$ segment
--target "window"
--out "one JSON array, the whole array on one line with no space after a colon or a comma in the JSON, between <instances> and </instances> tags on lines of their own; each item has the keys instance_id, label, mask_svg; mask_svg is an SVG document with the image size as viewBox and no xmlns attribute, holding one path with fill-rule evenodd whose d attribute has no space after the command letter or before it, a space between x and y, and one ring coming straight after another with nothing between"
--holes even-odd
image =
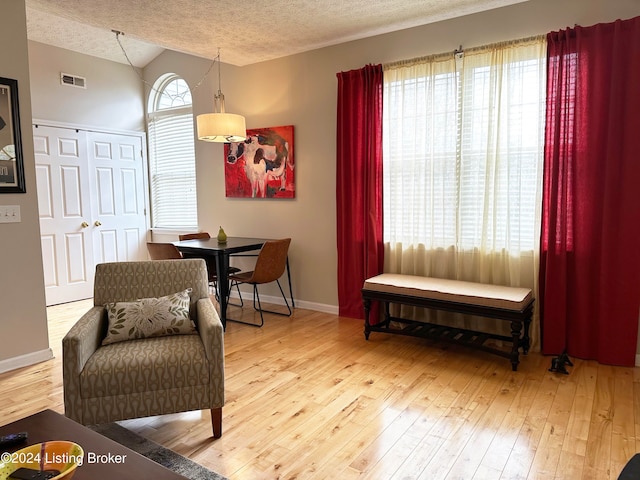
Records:
<instances>
[{"instance_id":1,"label":"window","mask_svg":"<svg viewBox=\"0 0 640 480\"><path fill-rule=\"evenodd\" d=\"M545 81L545 43L537 40L471 50L462 54L441 56L385 68L383 139L384 161L384 241L408 247L419 245L427 249L447 249L453 246L457 251L512 252L533 251L539 230L539 209L544 137Z\"/></svg>"},{"instance_id":2,"label":"window","mask_svg":"<svg viewBox=\"0 0 640 480\"><path fill-rule=\"evenodd\" d=\"M197 211L194 136L191 91L183 79L173 74L169 74L159 79L154 86L149 102L148 117L152 228L197 228Z\"/></svg>"}]
</instances>

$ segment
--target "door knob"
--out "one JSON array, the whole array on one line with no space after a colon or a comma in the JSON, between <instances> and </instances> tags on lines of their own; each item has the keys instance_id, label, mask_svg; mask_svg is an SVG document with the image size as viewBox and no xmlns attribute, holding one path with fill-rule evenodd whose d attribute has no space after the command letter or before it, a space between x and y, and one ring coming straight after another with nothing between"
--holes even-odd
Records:
<instances>
[{"instance_id":1,"label":"door knob","mask_svg":"<svg viewBox=\"0 0 640 480\"><path fill-rule=\"evenodd\" d=\"M102 225L101 222L96 220L94 223L95 226L98 227Z\"/></svg>"},{"instance_id":2,"label":"door knob","mask_svg":"<svg viewBox=\"0 0 640 480\"><path fill-rule=\"evenodd\" d=\"M87 228L89 225L85 220L83 223L82 221L81 227L83 228Z\"/></svg>"}]
</instances>

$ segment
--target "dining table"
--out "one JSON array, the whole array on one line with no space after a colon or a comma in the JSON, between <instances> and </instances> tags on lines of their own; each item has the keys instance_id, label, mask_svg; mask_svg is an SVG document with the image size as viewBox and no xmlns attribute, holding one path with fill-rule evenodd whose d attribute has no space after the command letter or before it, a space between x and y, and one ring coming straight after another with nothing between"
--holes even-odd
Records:
<instances>
[{"instance_id":1,"label":"dining table","mask_svg":"<svg viewBox=\"0 0 640 480\"><path fill-rule=\"evenodd\" d=\"M231 256L259 250L271 239L242 237L227 237L226 242L219 242L215 236L214 238L182 240L173 243L185 257L195 257L209 259L213 259L216 267L217 277L217 293L220 306L220 318L223 326L226 330L226 322L234 320L227 317L227 310L229 295L229 281L221 281L227 278ZM289 261L287 256L286 269L292 306L295 307L292 289Z\"/></svg>"}]
</instances>

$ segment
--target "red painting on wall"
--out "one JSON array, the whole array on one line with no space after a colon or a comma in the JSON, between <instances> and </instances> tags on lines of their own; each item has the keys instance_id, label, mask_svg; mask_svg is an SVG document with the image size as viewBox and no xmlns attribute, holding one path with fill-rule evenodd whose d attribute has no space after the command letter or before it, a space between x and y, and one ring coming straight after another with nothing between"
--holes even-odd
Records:
<instances>
[{"instance_id":1,"label":"red painting on wall","mask_svg":"<svg viewBox=\"0 0 640 480\"><path fill-rule=\"evenodd\" d=\"M286 126L251 129L247 129L247 139L243 142L225 144L224 150L225 158L225 181L226 197L245 198L295 198L294 153L294 126Z\"/></svg>"}]
</instances>

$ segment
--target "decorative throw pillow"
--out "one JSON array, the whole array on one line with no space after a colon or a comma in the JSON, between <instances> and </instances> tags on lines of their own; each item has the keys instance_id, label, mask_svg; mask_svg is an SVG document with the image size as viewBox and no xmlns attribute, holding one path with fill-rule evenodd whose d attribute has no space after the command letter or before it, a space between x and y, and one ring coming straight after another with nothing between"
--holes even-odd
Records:
<instances>
[{"instance_id":1,"label":"decorative throw pillow","mask_svg":"<svg viewBox=\"0 0 640 480\"><path fill-rule=\"evenodd\" d=\"M146 298L131 302L123 302L109 303L105 305L108 316L108 332L101 345L136 339L181 334L191 334L196 333L195 325L189 316L190 294L193 289L186 290L158 298Z\"/></svg>"}]
</instances>

